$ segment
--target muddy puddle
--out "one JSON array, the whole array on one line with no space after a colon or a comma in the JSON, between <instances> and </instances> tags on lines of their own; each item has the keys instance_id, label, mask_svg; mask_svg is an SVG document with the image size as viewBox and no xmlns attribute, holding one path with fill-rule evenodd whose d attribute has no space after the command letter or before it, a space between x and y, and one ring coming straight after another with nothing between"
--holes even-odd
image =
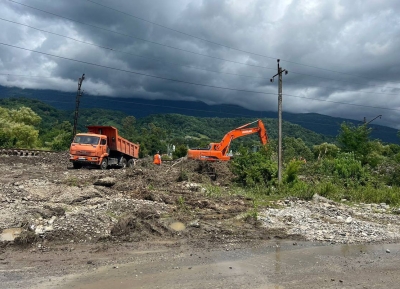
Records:
<instances>
[{"instance_id":1,"label":"muddy puddle","mask_svg":"<svg viewBox=\"0 0 400 289\"><path fill-rule=\"evenodd\" d=\"M169 227L175 231L183 231L186 227L183 223L179 222L174 222L170 224Z\"/></svg>"},{"instance_id":2,"label":"muddy puddle","mask_svg":"<svg viewBox=\"0 0 400 289\"><path fill-rule=\"evenodd\" d=\"M58 288L102 289L109 288L257 288L261 289L308 288L394 288L400 282L398 260L400 256L400 244L378 245L333 245L325 246L304 242L279 242L273 241L251 249L229 249L221 250L177 249L166 252L150 252L130 263L114 266L102 267L89 274L70 277L68 283L56 284ZM384 274L385 270L391 274ZM387 287L381 285L386 283Z\"/></svg>"}]
</instances>

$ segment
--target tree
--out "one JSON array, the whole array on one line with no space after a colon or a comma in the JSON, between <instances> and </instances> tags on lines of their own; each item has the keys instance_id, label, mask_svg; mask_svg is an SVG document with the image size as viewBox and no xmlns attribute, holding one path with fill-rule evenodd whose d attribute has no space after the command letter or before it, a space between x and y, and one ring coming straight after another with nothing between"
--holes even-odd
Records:
<instances>
[{"instance_id":1,"label":"tree","mask_svg":"<svg viewBox=\"0 0 400 289\"><path fill-rule=\"evenodd\" d=\"M325 158L332 159L336 157L340 150L335 144L325 143L327 142L323 143L322 144L313 146L314 157L319 160L322 158Z\"/></svg>"},{"instance_id":2,"label":"tree","mask_svg":"<svg viewBox=\"0 0 400 289\"><path fill-rule=\"evenodd\" d=\"M283 140L283 151L284 161L287 163L296 158L302 158L308 160L312 159L313 155L309 147L307 147L307 146L302 139L298 138L289 137L285 137Z\"/></svg>"},{"instance_id":3,"label":"tree","mask_svg":"<svg viewBox=\"0 0 400 289\"><path fill-rule=\"evenodd\" d=\"M142 133L138 136L138 140L140 144L140 158L148 155L152 155L159 151L162 153L167 151L167 146L165 141L166 133L163 129L157 126L153 123L149 123L146 127L142 128Z\"/></svg>"},{"instance_id":4,"label":"tree","mask_svg":"<svg viewBox=\"0 0 400 289\"><path fill-rule=\"evenodd\" d=\"M177 146L176 145L175 151L173 153L173 157L176 158L180 158L186 156L187 154L188 149L187 148L185 144L181 144Z\"/></svg>"},{"instance_id":5,"label":"tree","mask_svg":"<svg viewBox=\"0 0 400 289\"><path fill-rule=\"evenodd\" d=\"M22 148L32 148L36 146L38 141L39 132L34 126L40 124L41 118L37 114L27 107L22 107L18 109L8 109L0 107L0 146L6 147L10 147L15 146Z\"/></svg>"},{"instance_id":6,"label":"tree","mask_svg":"<svg viewBox=\"0 0 400 289\"><path fill-rule=\"evenodd\" d=\"M337 139L340 145L341 150L344 152L354 152L357 158L364 161L364 159L371 151L371 147L369 143L369 137L371 132L371 128L369 128L365 125L354 126L353 124L348 124L344 122L341 125L340 131Z\"/></svg>"},{"instance_id":7,"label":"tree","mask_svg":"<svg viewBox=\"0 0 400 289\"><path fill-rule=\"evenodd\" d=\"M135 130L136 118L133 116L128 116L122 120L122 126L124 133L125 131L126 138L132 141L134 141L135 134L136 128Z\"/></svg>"}]
</instances>

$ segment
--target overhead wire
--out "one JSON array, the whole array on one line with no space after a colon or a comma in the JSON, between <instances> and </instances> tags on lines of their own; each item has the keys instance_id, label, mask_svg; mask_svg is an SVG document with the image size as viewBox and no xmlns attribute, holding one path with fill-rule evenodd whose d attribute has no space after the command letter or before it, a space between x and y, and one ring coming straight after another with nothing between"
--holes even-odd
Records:
<instances>
[{"instance_id":1,"label":"overhead wire","mask_svg":"<svg viewBox=\"0 0 400 289\"><path fill-rule=\"evenodd\" d=\"M221 74L231 75L235 76L259 79L268 79L265 77L253 76L217 71L198 67L189 65L175 64L177 63L169 61L156 57L152 57L140 55L129 52L127 52L113 48L105 46L99 45L89 42L81 40L75 38L45 30L18 22L6 19L0 17L0 20L3 21L22 26L49 34L54 35L75 41L81 43L92 46L111 51L125 54L146 59L153 61L171 63L178 66L199 70L211 72ZM329 79L329 78L320 77L316 76L308 75L291 71L291 73L304 75L312 77L316 77L324 79ZM386 95L384 94L391 95L398 95L396 94L385 93L375 92L362 92L364 93L379 94ZM324 88L329 88L333 89L344 90L345 89L338 88L326 87ZM324 87L319 85L318 87Z\"/></svg>"},{"instance_id":2,"label":"overhead wire","mask_svg":"<svg viewBox=\"0 0 400 289\"><path fill-rule=\"evenodd\" d=\"M31 52L49 56L57 58L74 62L81 63L97 67L138 75L169 81L186 84L211 88L242 92L258 94L269 95L276 95L276 93L272 93L264 92L225 87L203 84L181 80L164 77L148 74L138 72L129 70L106 66L85 61L69 58L52 54L34 50L21 47L13 45L0 42L0 46L1 45ZM298 96L289 94L282 94L284 95L292 97L321 101L334 103L361 107L382 109L383 110L400 111L400 109L381 107L350 103L336 101L332 101L324 99L314 98L302 96Z\"/></svg>"},{"instance_id":3,"label":"overhead wire","mask_svg":"<svg viewBox=\"0 0 400 289\"><path fill-rule=\"evenodd\" d=\"M170 78L153 75L129 70L112 67L93 63L81 60L74 59L43 52L25 48L9 44L0 42L0 45L6 46L36 53L53 57L66 60L98 67L132 74L155 78L179 83L187 84L212 88L219 89L229 90L234 91L268 95L269 94L274 95L277 93L271 93L259 91L254 91L235 88L223 87L211 85L203 84L187 81Z\"/></svg>"},{"instance_id":4,"label":"overhead wire","mask_svg":"<svg viewBox=\"0 0 400 289\"><path fill-rule=\"evenodd\" d=\"M125 15L134 18L151 24L177 33L203 41L212 44L226 48L236 51L248 54L270 59L277 59L277 57L273 57L261 54L240 49L213 41L184 32L149 20L114 8L97 2L92 0L86 0L86 1L102 7ZM328 69L306 64L292 61L284 59L279 59L285 62L307 67L336 73L356 77L362 78L370 80L376 80L376 78L371 78L354 74Z\"/></svg>"},{"instance_id":5,"label":"overhead wire","mask_svg":"<svg viewBox=\"0 0 400 289\"><path fill-rule=\"evenodd\" d=\"M156 45L162 46L181 51L201 56L228 62L254 67L272 70L276 70L276 68L272 68L264 66L257 65L235 61L213 56L208 55L188 50L160 43L142 38L138 37L128 34L123 33L84 22L67 17L51 12L41 9L25 4L12 0L6 0L19 5L51 15L74 22L91 27L101 30L116 34L122 36L138 40L150 43ZM314 75L297 72L293 72L291 73L302 75L313 77L322 78L322 77ZM395 87L387 87L382 85L367 84L371 86L400 89ZM344 80L329 78L324 78L331 80L349 82ZM294 61L290 63L295 63Z\"/></svg>"},{"instance_id":6,"label":"overhead wire","mask_svg":"<svg viewBox=\"0 0 400 289\"><path fill-rule=\"evenodd\" d=\"M254 118L255 115L246 114L242 114L227 112L219 110L209 110L186 108L175 106L166 105L158 104L151 104L133 101L127 101L116 99L112 97L107 97L107 102L114 102L132 104L139 106L150 106L155 107L170 108L176 110L193 111L200 112L204 112L211 115L216 113L221 114L227 115L238 116L248 118ZM293 124L303 123L306 124L311 124L321 126L325 126L338 127L340 124L332 124L311 122L294 120L289 121L283 121ZM56 100L38 100L47 103L61 103L66 104L68 103L72 105L74 104L71 102ZM384 126L374 125L375 126L379 126L379 130L384 131L393 132L394 128L390 128L387 130ZM96 97L91 95L81 99L83 105L86 101L84 100L91 97L94 98ZM81 108L84 109L89 109L93 107L91 107ZM93 102L86 103L89 105L93 104ZM362 121L352 120L355 122L360 122ZM63 93L68 95L68 92ZM260 117L263 118L269 118L267 117ZM52 94L53 96L58 94Z\"/></svg>"},{"instance_id":7,"label":"overhead wire","mask_svg":"<svg viewBox=\"0 0 400 289\"><path fill-rule=\"evenodd\" d=\"M81 40L75 38L45 30L28 25L14 21L6 19L0 17L0 20L14 24L15 24L39 31L65 38L71 40L88 45L115 52L123 53L129 55L142 58L147 59L154 61L171 63L178 66L184 67L211 72L215 73L231 75L242 77L254 78L265 79L269 79L265 77L254 76L238 74L218 71L202 68L194 66L188 65L177 64L171 61L167 61L167 60L156 57L152 57L140 55L129 52L127 52L113 48L105 46L98 45L93 43Z\"/></svg>"},{"instance_id":8,"label":"overhead wire","mask_svg":"<svg viewBox=\"0 0 400 289\"><path fill-rule=\"evenodd\" d=\"M309 88L324 88L334 90L350 91L349 90L348 88L333 87L320 85L321 84L316 85L314 84ZM380 92L368 91L358 91L360 90L356 91L363 94L375 94L384 95L399 96L399 94L391 93ZM298 83L302 84L303 83L301 80L297 79L296 80L292 80L288 83L286 84L290 85L294 83Z\"/></svg>"},{"instance_id":9,"label":"overhead wire","mask_svg":"<svg viewBox=\"0 0 400 289\"><path fill-rule=\"evenodd\" d=\"M0 73L0 75L9 76L17 77L28 78L38 78L55 79L60 79L60 77L52 77L44 76L36 75L38 76L32 75L24 75L18 74L4 73Z\"/></svg>"},{"instance_id":10,"label":"overhead wire","mask_svg":"<svg viewBox=\"0 0 400 289\"><path fill-rule=\"evenodd\" d=\"M162 46L181 51L197 55L215 59L223 61L235 63L244 65L249 66L261 68L273 70L277 69L268 67L249 64L226 59L218 57L208 55L188 50L160 43L142 38L138 37L128 34L123 33L113 30L94 25L70 18L62 16L58 14L37 8L12 0L6 0L20 5L25 7L45 13L64 19L84 25L94 28L113 33L122 36L142 41L150 43L157 45Z\"/></svg>"},{"instance_id":11,"label":"overhead wire","mask_svg":"<svg viewBox=\"0 0 400 289\"><path fill-rule=\"evenodd\" d=\"M254 118L256 115L244 114L232 113L219 110L218 111L214 110L207 110L186 108L159 104L150 104L133 101L127 101L116 99L112 97L107 97L107 102L115 102L122 103L133 104L137 106L148 106L157 107L170 108L176 110L203 112L207 113L211 115L215 114L215 113L227 115L238 116L248 118ZM295 120L287 121L283 121L294 125L305 124L309 124L321 126L339 127L341 125L337 123L335 124L322 123L302 121ZM393 128L373 124L373 128L383 132L385 131L391 133L393 133L395 129ZM65 101L53 100L44 100L41 102L50 103L61 103L66 104L68 103L72 105L73 103ZM90 98L90 97L95 98L95 96L87 96L81 99L82 104L86 103L85 99ZM363 121L352 120L348 120L351 122L361 123ZM81 109L89 109L94 107L84 107ZM87 105L92 105L94 102L88 102ZM263 118L269 118L267 117L260 117ZM304 129L310 129L306 127ZM67 94L67 92L64 93Z\"/></svg>"}]
</instances>

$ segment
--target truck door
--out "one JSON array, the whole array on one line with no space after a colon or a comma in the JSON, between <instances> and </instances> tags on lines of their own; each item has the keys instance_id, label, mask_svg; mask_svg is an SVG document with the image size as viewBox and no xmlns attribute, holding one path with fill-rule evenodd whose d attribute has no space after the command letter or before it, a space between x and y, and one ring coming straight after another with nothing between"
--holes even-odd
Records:
<instances>
[{"instance_id":1,"label":"truck door","mask_svg":"<svg viewBox=\"0 0 400 289\"><path fill-rule=\"evenodd\" d=\"M107 139L101 139L100 144L101 155L102 154L109 153L107 147L108 149L107 143Z\"/></svg>"}]
</instances>

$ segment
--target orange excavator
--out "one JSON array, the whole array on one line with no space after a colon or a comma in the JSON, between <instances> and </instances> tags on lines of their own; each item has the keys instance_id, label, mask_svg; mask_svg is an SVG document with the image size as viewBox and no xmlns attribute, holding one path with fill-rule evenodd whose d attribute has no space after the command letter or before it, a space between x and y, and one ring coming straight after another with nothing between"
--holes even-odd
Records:
<instances>
[{"instance_id":1,"label":"orange excavator","mask_svg":"<svg viewBox=\"0 0 400 289\"><path fill-rule=\"evenodd\" d=\"M261 120L256 120L256 121L243 125L227 133L219 143L210 143L208 148L204 148L188 149L187 159L192 159L212 161L227 161L231 158L228 154L229 148L232 140L240 137L256 133L259 135L261 143L264 145L268 143L268 139L267 132L263 123ZM257 123L257 126L250 127L253 123Z\"/></svg>"}]
</instances>

